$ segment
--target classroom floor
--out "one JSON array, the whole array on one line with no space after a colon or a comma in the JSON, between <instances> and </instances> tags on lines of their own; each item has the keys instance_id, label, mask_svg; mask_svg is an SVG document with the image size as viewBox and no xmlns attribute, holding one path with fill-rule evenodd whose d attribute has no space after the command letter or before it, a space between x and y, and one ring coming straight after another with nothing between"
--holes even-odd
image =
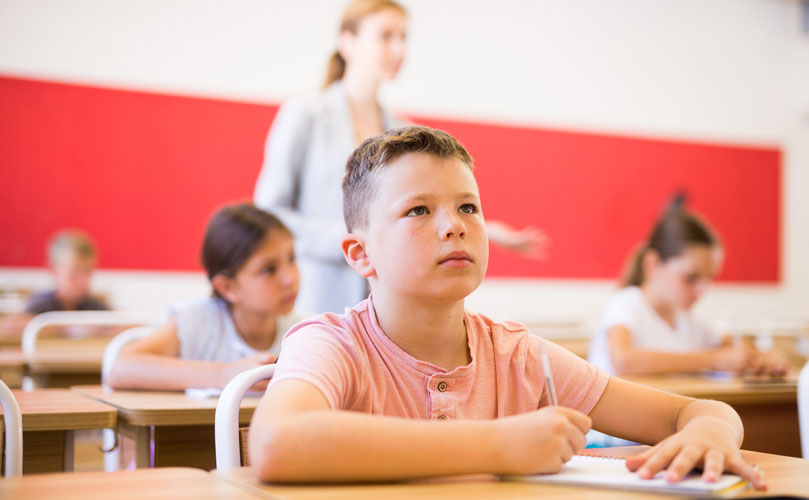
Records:
<instances>
[{"instance_id":1,"label":"classroom floor","mask_svg":"<svg viewBox=\"0 0 809 500\"><path fill-rule=\"evenodd\" d=\"M102 451L102 430L87 430L85 431L76 431L74 450L75 455L74 462L74 470L78 472L81 471L104 471L104 455Z\"/></svg>"}]
</instances>

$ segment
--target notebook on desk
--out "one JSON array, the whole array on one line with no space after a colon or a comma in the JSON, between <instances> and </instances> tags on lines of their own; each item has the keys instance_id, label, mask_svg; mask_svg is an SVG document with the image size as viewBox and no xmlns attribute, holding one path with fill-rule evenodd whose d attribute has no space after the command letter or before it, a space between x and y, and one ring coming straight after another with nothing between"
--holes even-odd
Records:
<instances>
[{"instance_id":1,"label":"notebook on desk","mask_svg":"<svg viewBox=\"0 0 809 500\"><path fill-rule=\"evenodd\" d=\"M659 473L652 479L642 479L627 469L623 458L601 457L582 455L576 455L565 464L561 472L554 474L526 475L522 476L507 476L503 479L510 480L605 488L640 490L685 495L717 496L726 494L730 491L744 486L747 481L736 475L725 474L716 482L711 483L703 481L698 474L692 474L678 483L669 483Z\"/></svg>"},{"instance_id":2,"label":"notebook on desk","mask_svg":"<svg viewBox=\"0 0 809 500\"><path fill-rule=\"evenodd\" d=\"M220 396L223 390L219 388L189 388L185 390L185 395L197 399L205 399L216 398ZM248 391L243 397L260 397L265 393L262 391Z\"/></svg>"}]
</instances>

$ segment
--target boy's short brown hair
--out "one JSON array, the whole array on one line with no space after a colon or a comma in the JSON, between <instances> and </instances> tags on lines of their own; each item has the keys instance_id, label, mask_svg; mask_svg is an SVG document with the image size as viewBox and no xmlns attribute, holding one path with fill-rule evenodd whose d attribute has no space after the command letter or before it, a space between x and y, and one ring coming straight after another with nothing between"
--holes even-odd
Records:
<instances>
[{"instance_id":1,"label":"boy's short brown hair","mask_svg":"<svg viewBox=\"0 0 809 500\"><path fill-rule=\"evenodd\" d=\"M52 267L57 265L65 257L71 257L83 260L93 260L97 257L95 247L90 236L82 231L75 229L64 229L55 234L51 239L48 245L47 250L48 262Z\"/></svg>"},{"instance_id":2,"label":"boy's short brown hair","mask_svg":"<svg viewBox=\"0 0 809 500\"><path fill-rule=\"evenodd\" d=\"M376 191L376 172L404 155L415 153L427 153L442 158L454 158L463 162L472 170L474 161L465 148L451 135L443 131L422 126L411 126L390 130L382 134L368 139L355 149L347 161L346 172L342 185L343 193L343 208L346 227L349 232L358 227L365 227L368 222L368 207Z\"/></svg>"}]
</instances>

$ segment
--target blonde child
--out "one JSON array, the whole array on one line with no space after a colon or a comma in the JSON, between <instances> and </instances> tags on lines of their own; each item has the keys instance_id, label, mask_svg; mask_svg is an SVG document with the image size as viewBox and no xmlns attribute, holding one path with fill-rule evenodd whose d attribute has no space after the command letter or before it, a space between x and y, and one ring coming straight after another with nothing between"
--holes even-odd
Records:
<instances>
[{"instance_id":1,"label":"blonde child","mask_svg":"<svg viewBox=\"0 0 809 500\"><path fill-rule=\"evenodd\" d=\"M106 300L91 295L91 279L97 263L97 253L91 238L84 232L72 228L56 233L50 241L47 248L48 267L53 279L54 289L34 295L28 302L23 313L13 315L5 319L1 331L8 335L19 335L25 326L35 315L52 311L74 311L109 310Z\"/></svg>"},{"instance_id":2,"label":"blonde child","mask_svg":"<svg viewBox=\"0 0 809 500\"><path fill-rule=\"evenodd\" d=\"M719 269L721 261L721 248L715 235L697 216L676 207L662 217L652 231L647 241L632 261L622 289L615 294L607 304L589 350L589 361L613 374L622 375L691 372L713 370L780 375L786 370L786 362L774 355L765 355L729 336L721 337L695 318L690 310L707 289Z\"/></svg>"},{"instance_id":3,"label":"blonde child","mask_svg":"<svg viewBox=\"0 0 809 500\"><path fill-rule=\"evenodd\" d=\"M235 375L247 369L275 361L280 349L280 338L289 327L304 317L294 309L299 282L291 233L276 217L250 204L225 206L214 215L207 228L202 249L202 261L213 289L213 297L181 303L171 309L168 320L147 337L136 342L122 352L105 382L115 388L171 390L198 387L222 387Z\"/></svg>"},{"instance_id":4,"label":"blonde child","mask_svg":"<svg viewBox=\"0 0 809 500\"><path fill-rule=\"evenodd\" d=\"M54 284L54 290L34 295L26 306L25 312L32 315L53 311L92 310L105 310L110 309L104 300L92 296L90 288L92 275L96 265L97 257L96 250L89 236L81 231L71 229L62 231L56 234L48 245L48 261Z\"/></svg>"},{"instance_id":5,"label":"blonde child","mask_svg":"<svg viewBox=\"0 0 809 500\"><path fill-rule=\"evenodd\" d=\"M488 263L488 241L471 157L453 137L422 126L394 130L365 141L349 158L343 189L347 233L342 240L342 250L349 265L370 282L371 296L344 314L325 314L295 326L285 335L283 351L273 378L253 417L249 452L260 479L279 481L326 481L381 480L468 473L533 473L558 471L585 443L584 433L593 428L657 446L628 461L628 466L646 478L667 467L666 477L674 482L704 462L703 478L714 481L725 469L741 474L763 488L763 480L739 455L743 431L738 415L726 404L671 395L615 378L556 345L529 334L524 326L509 322L499 323L464 309L464 299L481 283ZM541 345L547 350L561 405L549 407L540 360Z\"/></svg>"}]
</instances>

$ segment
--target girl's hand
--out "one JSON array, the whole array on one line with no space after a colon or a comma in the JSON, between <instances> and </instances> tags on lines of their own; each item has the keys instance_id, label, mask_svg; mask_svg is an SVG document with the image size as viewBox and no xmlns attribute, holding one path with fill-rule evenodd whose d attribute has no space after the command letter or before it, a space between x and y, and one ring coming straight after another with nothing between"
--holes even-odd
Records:
<instances>
[{"instance_id":1,"label":"girl's hand","mask_svg":"<svg viewBox=\"0 0 809 500\"><path fill-rule=\"evenodd\" d=\"M634 457L627 459L626 464L629 470L634 471L642 478L650 478L665 468L664 478L670 482L680 481L693 469L703 467L702 479L707 482L716 482L724 471L736 474L748 480L757 489L766 489L766 485L760 473L742 459L732 428L720 419L708 416L695 417L682 430L660 442L655 446Z\"/></svg>"},{"instance_id":2,"label":"girl's hand","mask_svg":"<svg viewBox=\"0 0 809 500\"><path fill-rule=\"evenodd\" d=\"M504 474L529 474L558 472L574 453L584 448L586 441L584 435L591 427L591 420L587 415L569 408L555 406L543 408L537 411L508 417L493 421L499 435L499 440L502 444L502 456L498 463L502 464Z\"/></svg>"},{"instance_id":3,"label":"girl's hand","mask_svg":"<svg viewBox=\"0 0 809 500\"><path fill-rule=\"evenodd\" d=\"M220 370L220 379L222 388L233 378L237 375L247 370L260 366L276 362L277 356L270 353L257 353L233 362L223 364ZM263 385L266 386L266 381Z\"/></svg>"},{"instance_id":4,"label":"girl's hand","mask_svg":"<svg viewBox=\"0 0 809 500\"><path fill-rule=\"evenodd\" d=\"M747 369L751 363L755 354L754 350L746 346L732 346L728 345L717 349L713 352L713 369L721 371L731 371L739 373Z\"/></svg>"},{"instance_id":5,"label":"girl's hand","mask_svg":"<svg viewBox=\"0 0 809 500\"><path fill-rule=\"evenodd\" d=\"M747 368L746 372L755 375L760 375L777 377L784 376L789 369L789 365L785 358L778 354L773 352L766 353L758 353L752 358L751 362Z\"/></svg>"}]
</instances>

